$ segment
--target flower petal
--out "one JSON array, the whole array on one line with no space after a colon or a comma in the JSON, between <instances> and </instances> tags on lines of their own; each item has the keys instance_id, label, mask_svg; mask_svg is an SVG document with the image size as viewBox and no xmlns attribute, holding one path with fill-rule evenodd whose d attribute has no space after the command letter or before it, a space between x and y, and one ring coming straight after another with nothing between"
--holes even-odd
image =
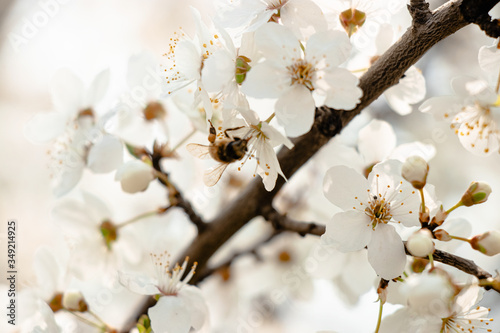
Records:
<instances>
[{"instance_id":1,"label":"flower petal","mask_svg":"<svg viewBox=\"0 0 500 333\"><path fill-rule=\"evenodd\" d=\"M51 80L50 84L52 97L53 102L57 110L66 114L69 116L76 116L76 113L79 112L84 103L84 85L80 78L70 70L66 68L64 68L57 71Z\"/></svg>"},{"instance_id":2,"label":"flower petal","mask_svg":"<svg viewBox=\"0 0 500 333\"><path fill-rule=\"evenodd\" d=\"M89 107L94 106L101 101L107 92L110 80L110 71L111 70L107 69L100 72L94 79L87 91L87 92L83 107Z\"/></svg>"},{"instance_id":3,"label":"flower petal","mask_svg":"<svg viewBox=\"0 0 500 333\"><path fill-rule=\"evenodd\" d=\"M406 263L406 256L404 246L401 238L393 226L384 224L379 224L374 231L370 242L368 245L368 259L377 274L383 279L390 280L399 276L403 273Z\"/></svg>"},{"instance_id":4,"label":"flower petal","mask_svg":"<svg viewBox=\"0 0 500 333\"><path fill-rule=\"evenodd\" d=\"M158 300L157 304L148 310L148 314L151 320L151 326L154 332L161 333L165 332L172 333L188 333L191 327L191 319L190 312L192 309L188 308L181 298L174 296L163 296Z\"/></svg>"},{"instance_id":5,"label":"flower petal","mask_svg":"<svg viewBox=\"0 0 500 333\"><path fill-rule=\"evenodd\" d=\"M438 119L444 119L450 121L452 120L453 116L461 111L463 103L462 98L455 96L443 96L439 97L433 97L427 100L419 106L419 111L424 112L428 112L434 115Z\"/></svg>"},{"instance_id":6,"label":"flower petal","mask_svg":"<svg viewBox=\"0 0 500 333\"><path fill-rule=\"evenodd\" d=\"M343 63L349 57L351 50L351 46L348 36L343 32L330 30L317 33L311 36L306 45L305 57L308 62L314 63L323 59L330 68L336 67Z\"/></svg>"},{"instance_id":7,"label":"flower petal","mask_svg":"<svg viewBox=\"0 0 500 333\"><path fill-rule=\"evenodd\" d=\"M63 133L66 127L66 123L68 118L65 114L63 114L56 112L49 113L41 113L37 114L31 119L27 122L24 128L24 134L27 139L35 143L46 143L56 138Z\"/></svg>"},{"instance_id":8,"label":"flower petal","mask_svg":"<svg viewBox=\"0 0 500 333\"><path fill-rule=\"evenodd\" d=\"M323 185L324 194L333 204L344 210L351 210L355 207L359 207L362 211L365 207L359 204L366 199L367 199L370 188L368 181L362 175L351 168L341 165L330 168L326 173Z\"/></svg>"},{"instance_id":9,"label":"flower petal","mask_svg":"<svg viewBox=\"0 0 500 333\"><path fill-rule=\"evenodd\" d=\"M358 87L359 79L349 71L343 68L336 68L325 73L325 80L330 88L326 91L327 95L325 101L325 105L336 109L351 110L360 102L360 99L363 94L362 90Z\"/></svg>"},{"instance_id":10,"label":"flower petal","mask_svg":"<svg viewBox=\"0 0 500 333\"><path fill-rule=\"evenodd\" d=\"M359 131L358 142L358 150L363 156L367 164L371 164L380 162L386 159L394 148L396 147L396 135L391 125L384 121L374 119L366 126Z\"/></svg>"},{"instance_id":11,"label":"flower petal","mask_svg":"<svg viewBox=\"0 0 500 333\"><path fill-rule=\"evenodd\" d=\"M106 173L114 170L122 164L123 160L123 146L121 141L117 138L111 135L104 135L99 142L98 142L91 147L87 160L87 165L93 172L98 173Z\"/></svg>"},{"instance_id":12,"label":"flower petal","mask_svg":"<svg viewBox=\"0 0 500 333\"><path fill-rule=\"evenodd\" d=\"M338 245L338 250L342 252L348 252L357 251L363 249L366 245L370 243L373 231L370 224L370 218L365 213L360 211L350 210L351 211L342 212L335 214L332 219L327 225L325 234L322 237L322 241L326 244L334 244Z\"/></svg>"},{"instance_id":13,"label":"flower petal","mask_svg":"<svg viewBox=\"0 0 500 333\"><path fill-rule=\"evenodd\" d=\"M191 325L195 330L199 330L203 326L207 319L208 315L208 308L204 299L202 293L200 289L196 287L188 285L186 285L178 292L178 297L182 299L191 312Z\"/></svg>"},{"instance_id":14,"label":"flower petal","mask_svg":"<svg viewBox=\"0 0 500 333\"><path fill-rule=\"evenodd\" d=\"M278 122L284 126L287 136L294 137L307 133L311 128L314 122L315 103L310 91L304 85L295 84L279 98L275 106L275 111Z\"/></svg>"},{"instance_id":15,"label":"flower petal","mask_svg":"<svg viewBox=\"0 0 500 333\"><path fill-rule=\"evenodd\" d=\"M249 96L260 98L277 98L291 85L291 79L286 70L286 69L275 62L269 61L265 61L254 66L248 73L241 87L242 92Z\"/></svg>"}]
</instances>

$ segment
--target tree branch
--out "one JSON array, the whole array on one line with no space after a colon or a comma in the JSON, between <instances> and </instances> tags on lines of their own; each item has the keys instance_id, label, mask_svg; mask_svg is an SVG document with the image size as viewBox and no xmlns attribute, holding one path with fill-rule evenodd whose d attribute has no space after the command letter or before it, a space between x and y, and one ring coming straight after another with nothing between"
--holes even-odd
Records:
<instances>
[{"instance_id":1,"label":"tree branch","mask_svg":"<svg viewBox=\"0 0 500 333\"><path fill-rule=\"evenodd\" d=\"M413 19L412 29L417 29L420 25L424 25L432 16L432 13L429 8L429 4L424 0L411 0L409 6L408 4L408 9Z\"/></svg>"},{"instance_id":2,"label":"tree branch","mask_svg":"<svg viewBox=\"0 0 500 333\"><path fill-rule=\"evenodd\" d=\"M323 235L326 229L324 225L311 222L302 222L291 219L286 216L279 213L275 210L269 207L263 211L262 215L266 220L270 222L277 231L290 231L295 232L302 236L309 234L319 236Z\"/></svg>"},{"instance_id":3,"label":"tree branch","mask_svg":"<svg viewBox=\"0 0 500 333\"><path fill-rule=\"evenodd\" d=\"M315 122L310 132L294 140L295 147L291 150L281 149L278 155L279 163L284 174L289 178L323 146L365 108L381 95L385 90L398 83L400 79L409 68L414 64L435 44L467 25L473 22L473 15L464 16L463 9L476 6L474 13L478 17L486 14L498 1L486 0L460 0L450 1L434 11L427 21L417 29L410 29L388 50L379 58L361 78L359 86L363 91L363 97L355 109L351 111L334 110L325 107L317 108ZM254 217L259 215L271 206L274 197L284 184L284 180L280 177L277 181L274 190L270 192L266 191L260 178L254 180L247 187L232 203L226 206L212 222L208 223L204 231L199 233L180 258L189 256L192 261L197 261L199 271L204 270L208 261L217 250L239 230ZM147 303L139 309L134 318L145 312L151 304ZM193 284L199 280L196 274L192 280Z\"/></svg>"}]
</instances>

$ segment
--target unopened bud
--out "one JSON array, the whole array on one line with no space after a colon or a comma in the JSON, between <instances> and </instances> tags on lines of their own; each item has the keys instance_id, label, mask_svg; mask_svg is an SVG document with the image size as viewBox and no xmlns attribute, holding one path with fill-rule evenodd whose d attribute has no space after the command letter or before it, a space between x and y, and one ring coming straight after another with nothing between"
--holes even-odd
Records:
<instances>
[{"instance_id":1,"label":"unopened bud","mask_svg":"<svg viewBox=\"0 0 500 333\"><path fill-rule=\"evenodd\" d=\"M491 187L487 183L481 182L472 182L462 197L461 200L464 206L470 206L482 203L486 201L491 192Z\"/></svg>"},{"instance_id":2,"label":"unopened bud","mask_svg":"<svg viewBox=\"0 0 500 333\"><path fill-rule=\"evenodd\" d=\"M435 238L441 241L451 241L452 239L448 232L442 229L441 229L434 231Z\"/></svg>"},{"instance_id":3,"label":"unopened bud","mask_svg":"<svg viewBox=\"0 0 500 333\"><path fill-rule=\"evenodd\" d=\"M65 292L64 293L62 301L62 304L65 309L72 311L82 312L86 312L88 310L88 306L81 292L76 290L69 290Z\"/></svg>"},{"instance_id":4,"label":"unopened bud","mask_svg":"<svg viewBox=\"0 0 500 333\"><path fill-rule=\"evenodd\" d=\"M402 175L404 179L411 183L413 187L417 189L421 189L425 186L428 173L429 167L426 161L422 157L418 156L412 156L407 158L402 167Z\"/></svg>"},{"instance_id":5,"label":"unopened bud","mask_svg":"<svg viewBox=\"0 0 500 333\"><path fill-rule=\"evenodd\" d=\"M145 163L138 160L133 160L124 164L118 169L116 173L115 180L120 181L123 191L129 193L134 193L144 191L148 188L149 184L154 178L153 171L151 167Z\"/></svg>"},{"instance_id":6,"label":"unopened bud","mask_svg":"<svg viewBox=\"0 0 500 333\"><path fill-rule=\"evenodd\" d=\"M422 273L425 269L427 266L429 262L429 260L427 259L416 257L414 257L412 262L411 265L411 270L416 273Z\"/></svg>"},{"instance_id":7,"label":"unopened bud","mask_svg":"<svg viewBox=\"0 0 500 333\"><path fill-rule=\"evenodd\" d=\"M434 252L434 244L432 240L432 236L431 232L427 229L420 229L420 230L411 235L407 240L406 247L410 253L414 256L419 257L427 257Z\"/></svg>"},{"instance_id":8,"label":"unopened bud","mask_svg":"<svg viewBox=\"0 0 500 333\"><path fill-rule=\"evenodd\" d=\"M480 235L475 236L471 239L470 243L473 249L480 251L480 252L489 256L492 256L500 253L500 231L496 230L492 230L494 231L489 231Z\"/></svg>"}]
</instances>

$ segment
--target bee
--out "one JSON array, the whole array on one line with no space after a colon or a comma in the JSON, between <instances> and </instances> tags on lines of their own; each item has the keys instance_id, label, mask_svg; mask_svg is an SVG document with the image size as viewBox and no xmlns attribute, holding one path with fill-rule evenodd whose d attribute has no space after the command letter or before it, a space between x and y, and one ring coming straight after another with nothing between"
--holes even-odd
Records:
<instances>
[{"instance_id":1,"label":"bee","mask_svg":"<svg viewBox=\"0 0 500 333\"><path fill-rule=\"evenodd\" d=\"M202 159L210 157L219 163L218 165L207 170L204 175L204 182L206 186L213 186L218 182L228 165L232 163L240 160L246 155L248 147L248 143L251 137L245 138L231 137L227 132L243 128L243 126L227 129L223 131L224 135L220 134L218 135L215 128L209 119L210 127L208 139L210 144L208 146L199 144L191 143L186 146L187 150L194 156Z\"/></svg>"}]
</instances>

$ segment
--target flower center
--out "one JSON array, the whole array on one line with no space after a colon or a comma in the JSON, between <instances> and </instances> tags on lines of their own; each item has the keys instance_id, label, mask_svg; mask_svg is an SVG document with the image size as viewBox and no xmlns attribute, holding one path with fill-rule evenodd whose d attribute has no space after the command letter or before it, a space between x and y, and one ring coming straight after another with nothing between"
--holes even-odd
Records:
<instances>
[{"instance_id":1,"label":"flower center","mask_svg":"<svg viewBox=\"0 0 500 333\"><path fill-rule=\"evenodd\" d=\"M292 65L287 67L291 77L292 81L292 85L296 83L301 84L305 86L310 90L314 90L314 87L312 83L313 76L315 69L313 65L309 63L302 59L297 61Z\"/></svg>"},{"instance_id":2,"label":"flower center","mask_svg":"<svg viewBox=\"0 0 500 333\"><path fill-rule=\"evenodd\" d=\"M383 223L387 224L391 220L392 216L390 213L390 203L386 202L385 198L379 198L376 196L374 196L369 203L369 207L365 208L365 214L370 217L372 223L372 227L374 230L379 223Z\"/></svg>"},{"instance_id":3,"label":"flower center","mask_svg":"<svg viewBox=\"0 0 500 333\"><path fill-rule=\"evenodd\" d=\"M101 224L100 229L101 233L104 239L105 244L109 251L110 249L111 251L112 243L115 242L118 236L116 227L111 221L107 220L106 220Z\"/></svg>"},{"instance_id":4,"label":"flower center","mask_svg":"<svg viewBox=\"0 0 500 333\"><path fill-rule=\"evenodd\" d=\"M346 31L348 33L349 37L357 31L365 22L366 18L366 14L359 10L353 8L349 8L340 14L339 19L343 27Z\"/></svg>"}]
</instances>

